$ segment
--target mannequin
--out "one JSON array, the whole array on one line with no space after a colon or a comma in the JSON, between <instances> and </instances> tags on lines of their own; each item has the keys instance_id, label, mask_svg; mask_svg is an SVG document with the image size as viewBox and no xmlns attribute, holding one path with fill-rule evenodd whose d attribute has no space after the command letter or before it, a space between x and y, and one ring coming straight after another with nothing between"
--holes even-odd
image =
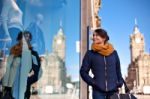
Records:
<instances>
[{"instance_id":1,"label":"mannequin","mask_svg":"<svg viewBox=\"0 0 150 99\"><path fill-rule=\"evenodd\" d=\"M1 19L0 17L1 22L0 26L2 30L1 31L2 35L1 33L1 39L8 39L10 42L10 44L7 44L7 48L8 46L9 48L15 44L16 44L16 38L19 32L23 30L22 20L22 16L23 14L21 10L19 8L15 1L16 0L2 0L2 6L1 15L0 13Z\"/></svg>"},{"instance_id":2,"label":"mannequin","mask_svg":"<svg viewBox=\"0 0 150 99\"><path fill-rule=\"evenodd\" d=\"M31 32L33 36L31 43L33 47L33 49L37 51L40 55L45 53L45 43L42 28L41 30L41 25L44 19L43 20L43 15L41 14L37 14L35 20L36 21L31 22L27 29L27 30Z\"/></svg>"}]
</instances>

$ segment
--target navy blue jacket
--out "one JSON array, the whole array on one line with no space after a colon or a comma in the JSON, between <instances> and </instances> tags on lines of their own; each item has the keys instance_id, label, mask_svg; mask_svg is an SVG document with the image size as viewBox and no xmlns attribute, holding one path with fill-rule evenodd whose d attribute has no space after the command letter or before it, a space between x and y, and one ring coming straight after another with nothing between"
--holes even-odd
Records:
<instances>
[{"instance_id":1,"label":"navy blue jacket","mask_svg":"<svg viewBox=\"0 0 150 99\"><path fill-rule=\"evenodd\" d=\"M40 58L37 52L38 51L31 50L32 55L36 57L37 64L36 65L33 61L35 60L32 59L32 68L31 71L33 69L35 76L36 74L37 78L40 70L41 64Z\"/></svg>"},{"instance_id":2,"label":"navy blue jacket","mask_svg":"<svg viewBox=\"0 0 150 99\"><path fill-rule=\"evenodd\" d=\"M84 57L80 71L81 76L84 81L89 85L90 85L95 89L99 90L101 92L110 92L117 91L119 87L121 87L123 84L123 80L121 72L120 63L119 57L118 56L117 51L115 51L111 54L108 56L104 56L98 53L91 50L87 51ZM89 72L90 68L94 76L93 79L90 75L89 77Z\"/></svg>"}]
</instances>

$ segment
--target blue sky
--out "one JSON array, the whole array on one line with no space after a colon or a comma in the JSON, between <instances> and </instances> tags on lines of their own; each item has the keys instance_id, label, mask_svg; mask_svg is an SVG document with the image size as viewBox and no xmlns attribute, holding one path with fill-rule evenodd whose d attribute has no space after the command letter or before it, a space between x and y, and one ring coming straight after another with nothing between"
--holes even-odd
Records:
<instances>
[{"instance_id":1,"label":"blue sky","mask_svg":"<svg viewBox=\"0 0 150 99\"><path fill-rule=\"evenodd\" d=\"M144 35L145 39L145 50L146 52L150 52L150 13L149 8L150 10L150 0L111 0L102 0L102 6L100 10L99 15L101 17L102 21L102 28L104 28L108 33L110 37L110 42L113 43L114 47L115 47L119 54L122 67L121 66L123 75L126 75L127 71L128 64L130 63L130 58L129 41L129 37L132 32L133 34L134 23L135 17L137 20L137 22L141 33Z\"/></svg>"}]
</instances>

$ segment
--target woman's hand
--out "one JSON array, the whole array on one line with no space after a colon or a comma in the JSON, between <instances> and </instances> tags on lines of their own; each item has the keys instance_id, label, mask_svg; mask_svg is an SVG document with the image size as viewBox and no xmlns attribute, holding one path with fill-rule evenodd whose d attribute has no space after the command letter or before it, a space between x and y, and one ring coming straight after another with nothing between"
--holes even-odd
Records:
<instances>
[{"instance_id":1,"label":"woman's hand","mask_svg":"<svg viewBox=\"0 0 150 99\"><path fill-rule=\"evenodd\" d=\"M34 75L34 71L32 70L28 75L28 77L30 77Z\"/></svg>"}]
</instances>

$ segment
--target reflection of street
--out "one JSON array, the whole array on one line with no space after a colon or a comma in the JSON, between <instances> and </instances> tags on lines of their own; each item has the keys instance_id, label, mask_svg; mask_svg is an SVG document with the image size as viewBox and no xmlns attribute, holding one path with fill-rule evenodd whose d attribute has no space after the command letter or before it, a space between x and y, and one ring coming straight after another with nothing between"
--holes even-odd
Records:
<instances>
[{"instance_id":1,"label":"reflection of street","mask_svg":"<svg viewBox=\"0 0 150 99\"><path fill-rule=\"evenodd\" d=\"M31 99L79 99L79 86L75 86L75 88L73 85L69 84L67 84L67 89L68 87L66 94L54 94L50 93L52 94L48 93L50 94L46 93L48 94L44 93L46 94L42 94L34 95L36 94L32 95Z\"/></svg>"},{"instance_id":2,"label":"reflection of street","mask_svg":"<svg viewBox=\"0 0 150 99\"><path fill-rule=\"evenodd\" d=\"M31 97L31 99L77 99L79 98L77 96L72 98L71 97L73 96L71 95L64 94L60 94L58 95L36 95ZM150 95L134 95L139 99L150 99Z\"/></svg>"},{"instance_id":3,"label":"reflection of street","mask_svg":"<svg viewBox=\"0 0 150 99\"><path fill-rule=\"evenodd\" d=\"M79 97L77 96L72 97L72 95L64 94L57 94L53 95L40 95L32 96L31 99L79 99Z\"/></svg>"},{"instance_id":4,"label":"reflection of street","mask_svg":"<svg viewBox=\"0 0 150 99\"><path fill-rule=\"evenodd\" d=\"M138 99L150 99L150 95L136 95Z\"/></svg>"}]
</instances>

